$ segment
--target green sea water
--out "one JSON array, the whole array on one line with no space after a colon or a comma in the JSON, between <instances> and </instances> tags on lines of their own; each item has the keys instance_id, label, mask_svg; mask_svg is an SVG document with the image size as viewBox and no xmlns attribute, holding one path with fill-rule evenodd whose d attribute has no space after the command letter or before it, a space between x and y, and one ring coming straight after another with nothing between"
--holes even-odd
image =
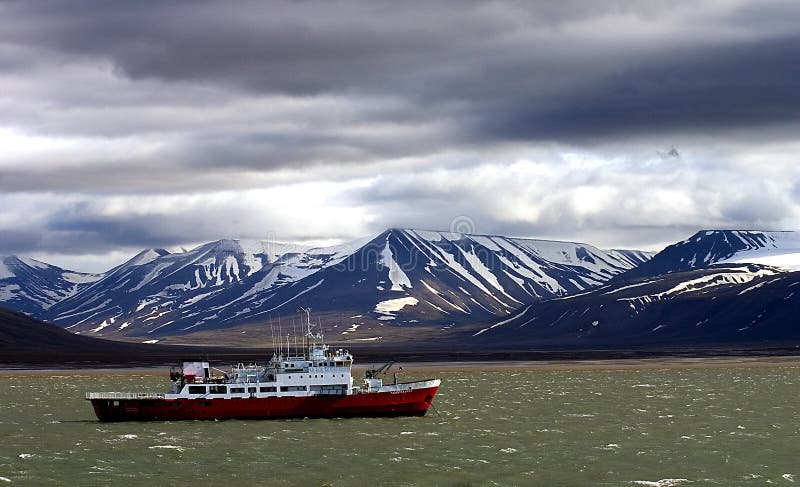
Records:
<instances>
[{"instance_id":1,"label":"green sea water","mask_svg":"<svg viewBox=\"0 0 800 487\"><path fill-rule=\"evenodd\" d=\"M77 372L56 372L39 375L0 376L0 485L214 485L445 486L491 485L594 486L800 485L800 369L796 368L735 368L601 371L471 370L436 374L444 380L433 409L425 417L364 419L119 423L98 423L83 396L86 391L165 391L165 378L134 372L110 372L100 376ZM407 373L402 379L424 378Z\"/></svg>"}]
</instances>

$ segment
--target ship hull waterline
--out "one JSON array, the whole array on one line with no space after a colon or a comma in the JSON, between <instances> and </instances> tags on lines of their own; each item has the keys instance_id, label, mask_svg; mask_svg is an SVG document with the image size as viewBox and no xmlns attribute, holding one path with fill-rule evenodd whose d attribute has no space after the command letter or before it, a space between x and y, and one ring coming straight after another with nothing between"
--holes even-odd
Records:
<instances>
[{"instance_id":1,"label":"ship hull waterline","mask_svg":"<svg viewBox=\"0 0 800 487\"><path fill-rule=\"evenodd\" d=\"M132 421L212 420L235 419L334 418L380 416L425 416L439 387L435 386L409 390L343 395L284 396L270 397L219 398L139 399L90 399L99 421L109 422Z\"/></svg>"}]
</instances>

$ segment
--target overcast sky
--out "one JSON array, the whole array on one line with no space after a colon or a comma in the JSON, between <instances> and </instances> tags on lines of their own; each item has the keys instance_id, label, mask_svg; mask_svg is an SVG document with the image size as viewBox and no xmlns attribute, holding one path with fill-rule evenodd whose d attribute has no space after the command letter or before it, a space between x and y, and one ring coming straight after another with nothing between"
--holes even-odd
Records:
<instances>
[{"instance_id":1,"label":"overcast sky","mask_svg":"<svg viewBox=\"0 0 800 487\"><path fill-rule=\"evenodd\" d=\"M102 271L146 247L179 248L222 238L250 238L319 243L348 240L392 227L471 230L478 233L574 240L607 247L658 249L704 228L798 229L800 219L800 1L635 1L613 0L517 2L421 1L170 2L172 1L0 1L0 254L28 255L77 270Z\"/></svg>"}]
</instances>

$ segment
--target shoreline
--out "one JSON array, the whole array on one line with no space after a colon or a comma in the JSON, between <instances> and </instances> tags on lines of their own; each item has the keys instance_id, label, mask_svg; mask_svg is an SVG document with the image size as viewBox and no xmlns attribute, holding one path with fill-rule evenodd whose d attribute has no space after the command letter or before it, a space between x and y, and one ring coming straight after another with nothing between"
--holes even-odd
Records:
<instances>
[{"instance_id":1,"label":"shoreline","mask_svg":"<svg viewBox=\"0 0 800 487\"><path fill-rule=\"evenodd\" d=\"M705 357L671 357L626 359L552 360L478 361L427 362L422 361L396 362L392 370L400 373L449 372L486 370L499 372L506 371L542 372L595 371L615 371L691 369L746 368L800 368L800 356L786 355L784 356L762 356L740 357L725 356ZM86 375L166 375L170 365L116 366L98 363L98 367L68 367L62 368L20 364L11 368L6 364L0 364L0 377L19 376ZM362 361L353 367L356 376L374 364L369 361Z\"/></svg>"}]
</instances>

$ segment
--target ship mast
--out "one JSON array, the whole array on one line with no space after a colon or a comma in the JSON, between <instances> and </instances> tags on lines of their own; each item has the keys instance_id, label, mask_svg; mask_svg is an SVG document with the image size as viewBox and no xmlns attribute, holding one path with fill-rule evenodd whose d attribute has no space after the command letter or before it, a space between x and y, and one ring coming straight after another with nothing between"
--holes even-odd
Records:
<instances>
[{"instance_id":1,"label":"ship mast","mask_svg":"<svg viewBox=\"0 0 800 487\"><path fill-rule=\"evenodd\" d=\"M311 308L309 307L304 308L300 307L299 309L306 314L306 332L305 336L308 342L309 359L315 356L315 352L324 354L326 348L324 344L323 335L320 333L313 333L312 328L312 323L310 318Z\"/></svg>"}]
</instances>

